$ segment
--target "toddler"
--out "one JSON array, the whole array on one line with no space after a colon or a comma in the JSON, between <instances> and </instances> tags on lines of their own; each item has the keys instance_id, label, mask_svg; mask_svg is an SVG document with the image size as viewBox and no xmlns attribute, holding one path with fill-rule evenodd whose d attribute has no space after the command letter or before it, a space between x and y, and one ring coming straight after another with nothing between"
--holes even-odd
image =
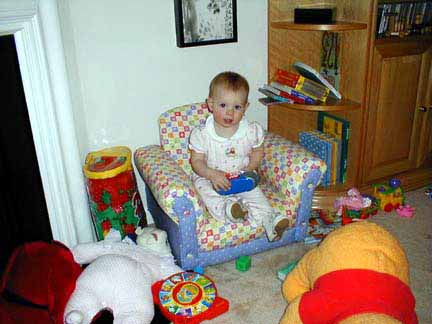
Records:
<instances>
[{"instance_id":1,"label":"toddler","mask_svg":"<svg viewBox=\"0 0 432 324\"><path fill-rule=\"evenodd\" d=\"M226 177L226 173L237 173L245 171L255 171L259 166L264 155L263 143L264 135L262 127L257 123L248 122L244 116L245 112L249 105L248 99L249 89L248 83L244 77L234 72L224 72L217 75L211 82L207 101L209 109L212 113L203 126L192 129L189 146L191 150L191 164L194 172L193 179L194 185L212 216L221 221L242 222L247 219L256 226L262 225L270 241L278 241L289 224L288 218L283 215L276 215L258 186L251 191L225 196L217 194L219 190L229 190L230 182Z\"/></svg>"}]
</instances>

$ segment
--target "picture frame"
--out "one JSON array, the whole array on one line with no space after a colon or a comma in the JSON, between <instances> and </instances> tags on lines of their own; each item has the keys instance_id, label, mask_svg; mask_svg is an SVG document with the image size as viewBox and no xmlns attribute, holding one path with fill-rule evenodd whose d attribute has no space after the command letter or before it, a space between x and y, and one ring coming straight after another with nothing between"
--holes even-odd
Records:
<instances>
[{"instance_id":1,"label":"picture frame","mask_svg":"<svg viewBox=\"0 0 432 324\"><path fill-rule=\"evenodd\" d=\"M216 44L238 42L237 29L237 9L236 0L174 0L175 8L175 21L177 46L181 48Z\"/></svg>"}]
</instances>

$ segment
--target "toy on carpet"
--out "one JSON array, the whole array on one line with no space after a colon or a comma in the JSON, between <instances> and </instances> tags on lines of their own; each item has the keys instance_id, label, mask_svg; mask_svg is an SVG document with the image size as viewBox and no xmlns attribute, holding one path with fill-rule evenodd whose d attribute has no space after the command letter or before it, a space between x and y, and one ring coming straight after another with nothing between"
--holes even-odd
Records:
<instances>
[{"instance_id":1,"label":"toy on carpet","mask_svg":"<svg viewBox=\"0 0 432 324\"><path fill-rule=\"evenodd\" d=\"M391 179L388 184L377 184L373 185L374 191L374 196L377 200L379 208L386 212L390 212L394 209L396 209L400 206L404 204L404 193L399 180L397 179Z\"/></svg>"},{"instance_id":2,"label":"toy on carpet","mask_svg":"<svg viewBox=\"0 0 432 324\"><path fill-rule=\"evenodd\" d=\"M221 195L229 195L253 190L259 183L259 176L256 172L249 171L236 174L226 173L226 177L230 180L231 186L228 190L222 190L216 191Z\"/></svg>"},{"instance_id":3,"label":"toy on carpet","mask_svg":"<svg viewBox=\"0 0 432 324\"><path fill-rule=\"evenodd\" d=\"M332 231L341 226L341 217L337 215L331 215L327 212L320 210L313 210L309 219L308 232L304 240L304 244L312 244L319 243L323 239Z\"/></svg>"},{"instance_id":4,"label":"toy on carpet","mask_svg":"<svg viewBox=\"0 0 432 324\"><path fill-rule=\"evenodd\" d=\"M377 200L373 197L368 195L362 195L357 188L351 188L347 193L347 197L341 197L336 199L334 205L338 215L342 215L342 225L345 225L355 221L366 219L378 212L378 204Z\"/></svg>"},{"instance_id":5,"label":"toy on carpet","mask_svg":"<svg viewBox=\"0 0 432 324\"><path fill-rule=\"evenodd\" d=\"M160 255L171 255L171 249L168 240L167 233L164 231L154 227L139 227L135 230L136 236L136 244L145 248Z\"/></svg>"},{"instance_id":6,"label":"toy on carpet","mask_svg":"<svg viewBox=\"0 0 432 324\"><path fill-rule=\"evenodd\" d=\"M354 221L358 221L366 219L374 215L376 215L379 209L377 201L373 196L363 195L364 207L359 210L352 210L347 207L343 207L342 214L342 225L348 224Z\"/></svg>"},{"instance_id":7,"label":"toy on carpet","mask_svg":"<svg viewBox=\"0 0 432 324\"><path fill-rule=\"evenodd\" d=\"M410 206L411 205L406 205L402 206L399 206L399 207L395 209L398 215L402 217L408 218L412 218L414 215L415 208Z\"/></svg>"},{"instance_id":8,"label":"toy on carpet","mask_svg":"<svg viewBox=\"0 0 432 324\"><path fill-rule=\"evenodd\" d=\"M235 262L236 269L242 272L245 272L249 270L251 266L251 257L249 256L243 255L245 256L240 256L240 257L236 259L236 264Z\"/></svg>"},{"instance_id":9,"label":"toy on carpet","mask_svg":"<svg viewBox=\"0 0 432 324\"><path fill-rule=\"evenodd\" d=\"M108 309L113 313L114 323L136 323L145 324L150 323L154 315L154 309L151 285L183 270L174 263L173 255L166 248L167 242L160 238L166 238L160 230L143 230L138 236L137 242L155 242L144 246L121 240L120 232L112 230L102 242L79 244L71 249L76 262L80 264L89 264L80 275L76 282L76 287L66 306L64 319L66 324L89 323L102 309ZM155 248L159 243L162 247Z\"/></svg>"},{"instance_id":10,"label":"toy on carpet","mask_svg":"<svg viewBox=\"0 0 432 324\"><path fill-rule=\"evenodd\" d=\"M202 267L198 265L193 268L193 272L200 273L198 274L203 274L205 273L205 269Z\"/></svg>"},{"instance_id":11,"label":"toy on carpet","mask_svg":"<svg viewBox=\"0 0 432 324\"><path fill-rule=\"evenodd\" d=\"M429 188L425 190L425 194L432 200L432 186L430 187Z\"/></svg>"},{"instance_id":12,"label":"toy on carpet","mask_svg":"<svg viewBox=\"0 0 432 324\"><path fill-rule=\"evenodd\" d=\"M337 211L338 215L342 215L342 207L346 207L352 210L359 210L363 208L364 206L364 201L362 196L357 188L352 188L347 191L347 196L337 198L334 203L334 206Z\"/></svg>"},{"instance_id":13,"label":"toy on carpet","mask_svg":"<svg viewBox=\"0 0 432 324\"><path fill-rule=\"evenodd\" d=\"M118 230L123 237L127 235L133 235L138 224L143 225L147 225L147 221L145 213L137 186L132 164L131 155L131 150L125 146L116 146L88 153L85 160L83 171L86 178L86 184L90 207L91 216L95 227L98 239L103 239L109 232L111 228Z\"/></svg>"},{"instance_id":14,"label":"toy on carpet","mask_svg":"<svg viewBox=\"0 0 432 324\"><path fill-rule=\"evenodd\" d=\"M277 271L277 275L279 279L279 280L284 281L286 277L295 267L298 264L299 260L298 260L291 262L287 265Z\"/></svg>"},{"instance_id":15,"label":"toy on carpet","mask_svg":"<svg viewBox=\"0 0 432 324\"><path fill-rule=\"evenodd\" d=\"M352 223L334 230L318 245L305 254L294 269L287 276L282 287L283 295L289 304L280 322L281 324L304 323L379 323L383 324L398 323L414 324L418 322L415 310L415 299L409 287L409 267L407 257L398 240L383 228L367 221Z\"/></svg>"},{"instance_id":16,"label":"toy on carpet","mask_svg":"<svg viewBox=\"0 0 432 324\"><path fill-rule=\"evenodd\" d=\"M80 265L76 263L70 250L60 242L52 241L51 243L36 241L37 242L26 243L16 248L10 257L0 283L0 323L30 323L34 324L63 323L63 313L67 302L75 287L76 280L82 271Z\"/></svg>"},{"instance_id":17,"label":"toy on carpet","mask_svg":"<svg viewBox=\"0 0 432 324\"><path fill-rule=\"evenodd\" d=\"M217 290L213 281L205 275L194 272L182 272L173 275L166 279L159 281L152 286L154 304L158 305L165 317L172 321L175 324L197 324L205 320L209 320L218 316L229 310L229 305L228 301L218 296Z\"/></svg>"}]
</instances>

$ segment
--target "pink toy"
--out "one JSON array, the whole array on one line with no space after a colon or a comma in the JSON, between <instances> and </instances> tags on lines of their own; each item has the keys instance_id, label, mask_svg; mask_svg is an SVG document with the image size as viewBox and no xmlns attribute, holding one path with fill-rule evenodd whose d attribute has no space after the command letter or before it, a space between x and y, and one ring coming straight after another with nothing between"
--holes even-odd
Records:
<instances>
[{"instance_id":1,"label":"pink toy","mask_svg":"<svg viewBox=\"0 0 432 324\"><path fill-rule=\"evenodd\" d=\"M357 188L351 188L347 193L347 197L341 197L336 199L334 205L337 212L340 215L344 206L351 210L360 210L364 207L363 200L363 196L362 196Z\"/></svg>"},{"instance_id":2,"label":"pink toy","mask_svg":"<svg viewBox=\"0 0 432 324\"><path fill-rule=\"evenodd\" d=\"M415 209L409 205L404 205L406 206L401 206L396 209L396 213L397 212L399 216L407 218L411 218L415 215L414 214Z\"/></svg>"}]
</instances>

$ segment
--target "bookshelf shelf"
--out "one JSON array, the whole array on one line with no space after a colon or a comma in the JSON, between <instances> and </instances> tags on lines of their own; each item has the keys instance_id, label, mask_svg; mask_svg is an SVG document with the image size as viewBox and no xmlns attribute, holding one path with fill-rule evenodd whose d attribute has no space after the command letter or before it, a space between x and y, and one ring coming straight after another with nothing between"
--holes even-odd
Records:
<instances>
[{"instance_id":1,"label":"bookshelf shelf","mask_svg":"<svg viewBox=\"0 0 432 324\"><path fill-rule=\"evenodd\" d=\"M292 21L271 21L271 27L278 29L296 30L311 31L332 31L336 32L338 31L361 30L367 28L367 24L363 23L343 21L337 21L332 24L303 24L295 23Z\"/></svg>"},{"instance_id":2,"label":"bookshelf shelf","mask_svg":"<svg viewBox=\"0 0 432 324\"><path fill-rule=\"evenodd\" d=\"M290 109L304 111L324 111L328 112L345 111L355 110L361 107L360 103L353 101L349 99L334 100L330 98L325 104L311 105L299 104L295 103L291 104L276 104L279 106Z\"/></svg>"},{"instance_id":3,"label":"bookshelf shelf","mask_svg":"<svg viewBox=\"0 0 432 324\"><path fill-rule=\"evenodd\" d=\"M312 202L312 209L321 209L334 210L334 200L339 197L346 195L347 190L353 187L353 183L347 183L343 184L338 184L325 187L320 186L315 190Z\"/></svg>"},{"instance_id":4,"label":"bookshelf shelf","mask_svg":"<svg viewBox=\"0 0 432 324\"><path fill-rule=\"evenodd\" d=\"M412 36L400 37L396 36L390 37L386 37L375 39L374 43L375 45L388 44L396 44L413 42L414 43L432 43L432 35L415 35L417 36Z\"/></svg>"}]
</instances>

